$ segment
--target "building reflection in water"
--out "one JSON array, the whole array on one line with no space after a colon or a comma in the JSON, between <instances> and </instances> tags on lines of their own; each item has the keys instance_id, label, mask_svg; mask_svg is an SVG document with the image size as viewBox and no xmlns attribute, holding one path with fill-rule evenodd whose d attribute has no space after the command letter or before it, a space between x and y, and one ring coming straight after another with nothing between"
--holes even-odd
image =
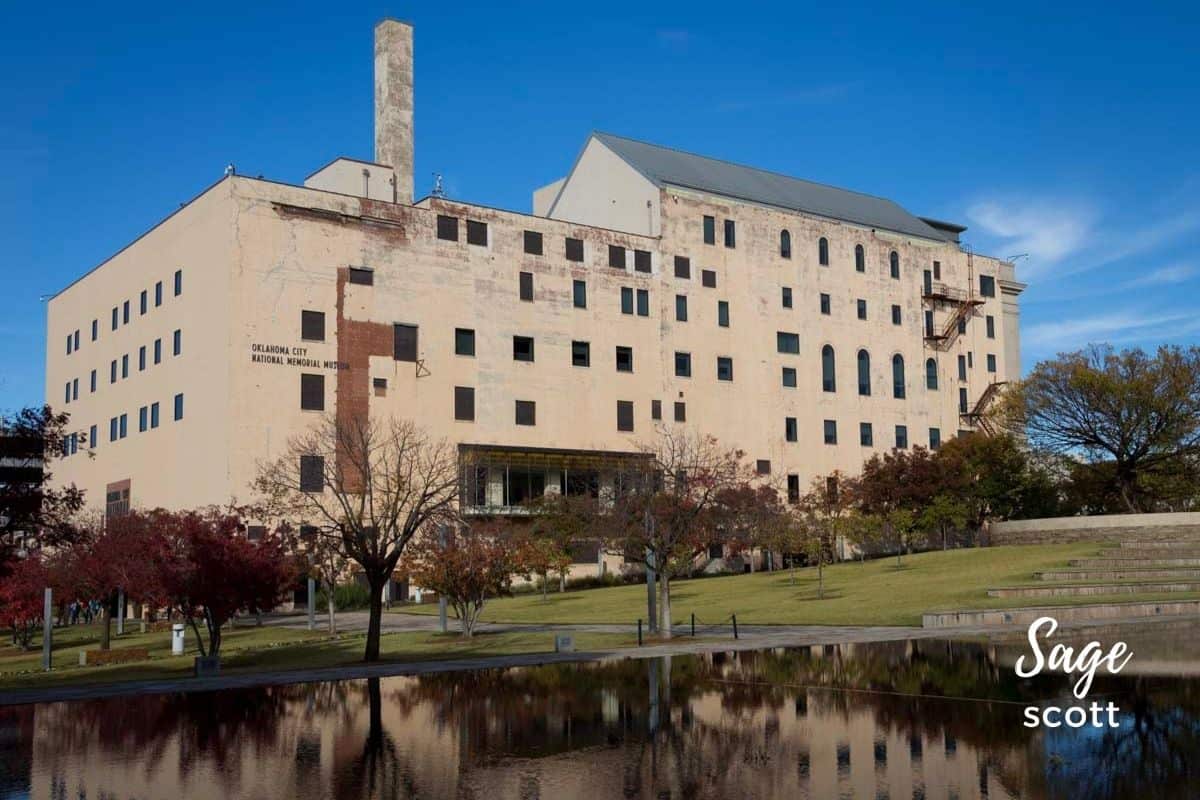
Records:
<instances>
[{"instance_id":1,"label":"building reflection in water","mask_svg":"<svg viewBox=\"0 0 1200 800\"><path fill-rule=\"evenodd\" d=\"M1112 696L1126 713L1119 731L1056 731L1047 736L1021 727L1023 707L1030 702L1067 696L1067 683L1060 675L1019 682L989 647L929 641L747 652L312 684L207 693L140 697L0 709L0 798L401 798L826 797L902 798L1188 797L1200 794L1189 763L1200 763L1196 682L1162 677L1098 680L1092 695Z\"/></svg>"}]
</instances>

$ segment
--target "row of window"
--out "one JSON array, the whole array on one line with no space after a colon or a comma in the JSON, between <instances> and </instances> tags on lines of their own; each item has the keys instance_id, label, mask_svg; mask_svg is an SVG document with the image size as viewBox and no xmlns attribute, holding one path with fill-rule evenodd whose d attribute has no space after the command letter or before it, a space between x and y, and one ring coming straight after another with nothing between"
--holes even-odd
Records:
<instances>
[{"instance_id":1,"label":"row of window","mask_svg":"<svg viewBox=\"0 0 1200 800\"><path fill-rule=\"evenodd\" d=\"M111 330L116 331L120 325L129 324L131 316L131 304L130 300L125 300L121 305L113 307L111 313ZM77 329L66 336L66 353L69 355L79 350L81 345L80 330ZM145 315L149 312L150 304L149 290L141 290L139 297L139 315ZM153 307L160 307L163 302L163 284L161 280L154 284L153 297ZM182 295L183 285L182 270L176 270L173 277L173 290L174 296ZM99 319L93 319L91 323L91 341L97 341L99 334Z\"/></svg>"},{"instance_id":2,"label":"row of window","mask_svg":"<svg viewBox=\"0 0 1200 800\"><path fill-rule=\"evenodd\" d=\"M155 366L162 361L162 339L154 339L150 349L145 345L140 346L137 353L137 371L144 371L147 367L149 358ZM124 354L118 359L113 359L110 363L110 384L129 377L130 365L130 354ZM79 380L76 378L66 382L64 399L65 405L77 401L79 394ZM172 356L180 356L182 351L182 331L178 329L173 332L172 341ZM98 388L98 370L92 369L89 376L89 391L94 394Z\"/></svg>"},{"instance_id":3,"label":"row of window","mask_svg":"<svg viewBox=\"0 0 1200 800\"><path fill-rule=\"evenodd\" d=\"M438 215L436 221L436 238L440 240L459 242L462 219L448 215ZM468 219L464 221L466 244L484 247L489 246L489 228L486 222ZM523 253L530 255L545 256L545 235L539 231L524 230L522 236ZM584 259L584 240L565 236L563 256L569 262L582 263ZM618 245L608 244L608 266L618 269L627 269L628 248ZM633 249L633 267L637 272L652 273L652 255L650 251Z\"/></svg>"},{"instance_id":4,"label":"row of window","mask_svg":"<svg viewBox=\"0 0 1200 800\"><path fill-rule=\"evenodd\" d=\"M138 432L144 432L160 427L160 403L154 402L138 409ZM129 432L128 414L123 413L110 418L108 442L114 442L126 438ZM78 452L81 437L75 432L64 438L62 452L63 456L70 456ZM173 420L178 421L183 420L184 406L184 396L181 392L173 397ZM99 445L98 426L94 424L90 426L84 445L94 450Z\"/></svg>"}]
</instances>

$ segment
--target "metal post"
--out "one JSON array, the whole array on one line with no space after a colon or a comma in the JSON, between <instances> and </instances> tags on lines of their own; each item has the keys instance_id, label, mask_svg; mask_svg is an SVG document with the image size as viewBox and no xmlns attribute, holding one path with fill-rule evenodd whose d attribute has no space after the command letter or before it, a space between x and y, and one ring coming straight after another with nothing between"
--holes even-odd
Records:
<instances>
[{"instance_id":1,"label":"metal post","mask_svg":"<svg viewBox=\"0 0 1200 800\"><path fill-rule=\"evenodd\" d=\"M443 593L439 593L438 601L439 609L439 629L441 633L448 633L448 611L447 600ZM438 530L439 546L445 548L447 544L447 536L446 525L441 525ZM507 474L507 465L506 467L506 476Z\"/></svg>"},{"instance_id":2,"label":"metal post","mask_svg":"<svg viewBox=\"0 0 1200 800\"><path fill-rule=\"evenodd\" d=\"M691 635L694 639L695 635L695 616L694 611L691 615Z\"/></svg>"},{"instance_id":3,"label":"metal post","mask_svg":"<svg viewBox=\"0 0 1200 800\"><path fill-rule=\"evenodd\" d=\"M655 568L656 562L653 554L647 552L646 560L647 564L647 593L649 632L654 633L658 632L658 627L656 603L656 575Z\"/></svg>"},{"instance_id":4,"label":"metal post","mask_svg":"<svg viewBox=\"0 0 1200 800\"><path fill-rule=\"evenodd\" d=\"M123 635L124 631L125 613L125 597L123 589L118 589L117 610L117 622L116 631L118 636Z\"/></svg>"},{"instance_id":5,"label":"metal post","mask_svg":"<svg viewBox=\"0 0 1200 800\"><path fill-rule=\"evenodd\" d=\"M640 617L637 621L637 632L638 646L641 647L643 643L642 623L642 619Z\"/></svg>"},{"instance_id":6,"label":"metal post","mask_svg":"<svg viewBox=\"0 0 1200 800\"><path fill-rule=\"evenodd\" d=\"M308 621L307 626L310 631L315 630L315 617L316 595L315 579L310 576L307 580L307 611Z\"/></svg>"},{"instance_id":7,"label":"metal post","mask_svg":"<svg viewBox=\"0 0 1200 800\"><path fill-rule=\"evenodd\" d=\"M735 640L738 639L738 629L737 625L736 614L733 614L732 616L733 633Z\"/></svg>"},{"instance_id":8,"label":"metal post","mask_svg":"<svg viewBox=\"0 0 1200 800\"><path fill-rule=\"evenodd\" d=\"M53 608L52 589L47 586L44 590L44 612L42 654L42 669L49 672L52 667L51 655L52 651L53 625Z\"/></svg>"}]
</instances>

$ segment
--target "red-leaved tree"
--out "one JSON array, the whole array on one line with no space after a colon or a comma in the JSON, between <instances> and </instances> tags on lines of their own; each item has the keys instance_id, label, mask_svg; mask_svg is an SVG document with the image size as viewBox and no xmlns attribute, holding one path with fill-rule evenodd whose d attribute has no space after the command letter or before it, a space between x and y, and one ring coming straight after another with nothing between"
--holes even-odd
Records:
<instances>
[{"instance_id":1,"label":"red-leaved tree","mask_svg":"<svg viewBox=\"0 0 1200 800\"><path fill-rule=\"evenodd\" d=\"M32 555L13 563L9 572L0 583L0 622L11 628L13 644L27 650L30 646L34 634L43 614L44 590L49 584L49 575L39 555Z\"/></svg>"}]
</instances>

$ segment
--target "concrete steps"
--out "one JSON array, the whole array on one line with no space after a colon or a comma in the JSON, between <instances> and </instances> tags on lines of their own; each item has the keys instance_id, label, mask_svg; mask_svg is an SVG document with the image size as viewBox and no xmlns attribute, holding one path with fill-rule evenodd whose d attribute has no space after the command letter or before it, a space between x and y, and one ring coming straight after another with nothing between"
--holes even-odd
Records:
<instances>
[{"instance_id":1,"label":"concrete steps","mask_svg":"<svg viewBox=\"0 0 1200 800\"><path fill-rule=\"evenodd\" d=\"M1172 582L1135 582L1113 583L1071 584L996 588L987 591L987 596L997 598L1028 597L1106 596L1126 594L1152 594L1182 592L1200 592L1200 581L1174 581Z\"/></svg>"},{"instance_id":2,"label":"concrete steps","mask_svg":"<svg viewBox=\"0 0 1200 800\"><path fill-rule=\"evenodd\" d=\"M1091 569L1069 570L1051 570L1035 573L1035 577L1039 580L1049 582L1082 582L1093 581L1100 582L1133 581L1152 579L1193 579L1200 580L1200 567L1192 568L1187 567L1177 568L1152 568L1133 567L1124 569Z\"/></svg>"},{"instance_id":3,"label":"concrete steps","mask_svg":"<svg viewBox=\"0 0 1200 800\"><path fill-rule=\"evenodd\" d=\"M1099 551L1100 557L1107 557L1127 559L1182 558L1200 558L1200 547L1190 545L1186 547L1168 547L1164 546L1107 548Z\"/></svg>"},{"instance_id":4,"label":"concrete steps","mask_svg":"<svg viewBox=\"0 0 1200 800\"><path fill-rule=\"evenodd\" d=\"M1124 569L1145 567L1154 568L1200 567L1200 557L1146 558L1115 558L1098 557L1094 558L1073 559L1069 563L1071 567L1081 568Z\"/></svg>"},{"instance_id":5,"label":"concrete steps","mask_svg":"<svg viewBox=\"0 0 1200 800\"><path fill-rule=\"evenodd\" d=\"M1093 622L1140 617L1158 617L1191 614L1200 614L1200 600L1196 599L1173 601L1145 601L1106 603L1071 606L1036 606L1019 608L957 611L936 611L923 614L922 623L923 628L951 628L1020 625L1027 626L1040 617L1050 616L1062 623Z\"/></svg>"},{"instance_id":6,"label":"concrete steps","mask_svg":"<svg viewBox=\"0 0 1200 800\"><path fill-rule=\"evenodd\" d=\"M1140 550L1144 549L1153 550L1166 549L1170 550L1177 549L1193 549L1200 550L1200 537L1189 537L1185 539L1161 540L1127 540L1119 543L1118 549L1129 549Z\"/></svg>"}]
</instances>

